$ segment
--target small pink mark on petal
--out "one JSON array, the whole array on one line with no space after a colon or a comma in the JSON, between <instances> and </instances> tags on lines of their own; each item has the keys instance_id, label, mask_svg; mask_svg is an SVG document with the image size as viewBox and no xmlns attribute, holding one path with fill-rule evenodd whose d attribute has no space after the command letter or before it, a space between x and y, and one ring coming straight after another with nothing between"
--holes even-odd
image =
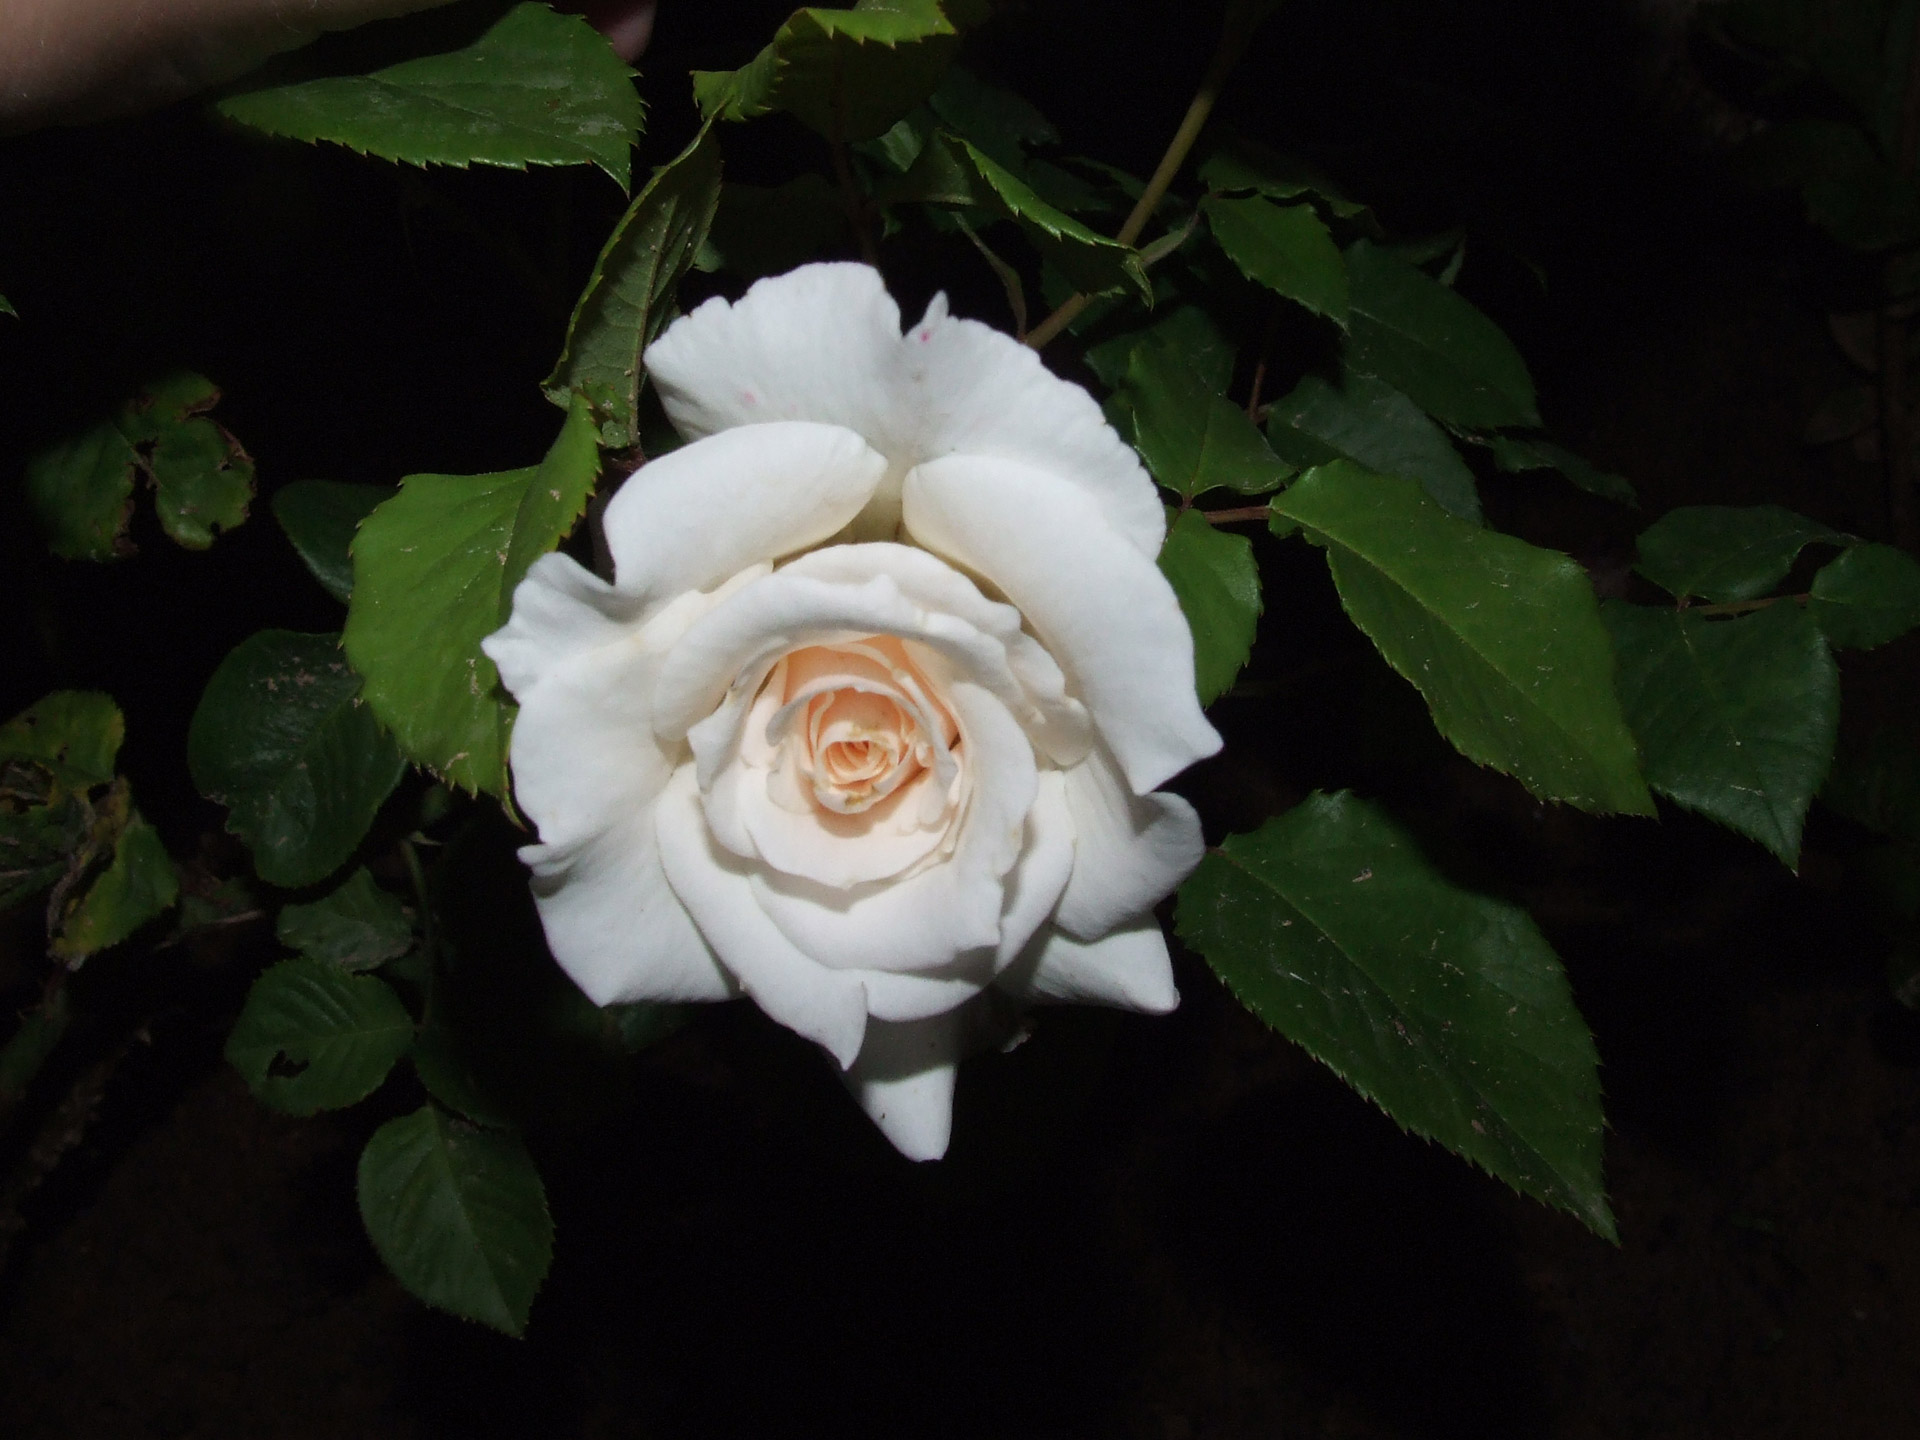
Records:
<instances>
[{"instance_id":1,"label":"small pink mark on petal","mask_svg":"<svg viewBox=\"0 0 1920 1440\"><path fill-rule=\"evenodd\" d=\"M758 398L755 392L751 390L743 390L740 395L741 404L748 406L755 406L758 402Z\"/></svg>"}]
</instances>

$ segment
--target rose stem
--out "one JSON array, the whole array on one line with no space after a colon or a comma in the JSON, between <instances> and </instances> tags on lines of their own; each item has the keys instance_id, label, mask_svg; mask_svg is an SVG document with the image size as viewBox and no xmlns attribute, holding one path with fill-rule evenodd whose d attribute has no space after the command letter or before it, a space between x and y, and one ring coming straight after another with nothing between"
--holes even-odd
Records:
<instances>
[{"instance_id":1,"label":"rose stem","mask_svg":"<svg viewBox=\"0 0 1920 1440\"><path fill-rule=\"evenodd\" d=\"M1145 227L1196 142L1227 79L1244 52L1265 7L1230 2L1219 43L1202 82L1149 182L1115 237L1120 244L1131 246ZM1091 295L1076 292L1026 335L1026 344L1038 350L1058 335L1091 301Z\"/></svg>"}]
</instances>

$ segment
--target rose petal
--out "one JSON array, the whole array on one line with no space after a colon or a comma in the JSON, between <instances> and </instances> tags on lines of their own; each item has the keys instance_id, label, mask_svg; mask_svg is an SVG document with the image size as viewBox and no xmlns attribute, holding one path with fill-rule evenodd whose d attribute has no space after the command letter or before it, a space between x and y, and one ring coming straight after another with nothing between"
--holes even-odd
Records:
<instances>
[{"instance_id":1,"label":"rose petal","mask_svg":"<svg viewBox=\"0 0 1920 1440\"><path fill-rule=\"evenodd\" d=\"M503 628L481 641L481 648L495 664L507 689L517 696L530 690L553 665L587 649L620 641L645 607L638 599L620 593L567 556L556 552L537 558L515 591L510 619Z\"/></svg>"},{"instance_id":2,"label":"rose petal","mask_svg":"<svg viewBox=\"0 0 1920 1440\"><path fill-rule=\"evenodd\" d=\"M955 1012L926 1019L904 1022L871 1021L860 1054L843 1079L864 1111L903 1155L915 1161L937 1160L945 1154L950 1137L955 1074L968 1028L965 1015Z\"/></svg>"},{"instance_id":3,"label":"rose petal","mask_svg":"<svg viewBox=\"0 0 1920 1440\"><path fill-rule=\"evenodd\" d=\"M620 487L606 507L603 525L619 592L659 599L714 587L747 566L816 545L844 528L869 501L886 471L886 461L852 430L825 424L784 422L745 426L695 442L642 466Z\"/></svg>"},{"instance_id":4,"label":"rose petal","mask_svg":"<svg viewBox=\"0 0 1920 1440\"><path fill-rule=\"evenodd\" d=\"M891 459L905 452L918 423L903 391L900 311L875 269L855 263L805 265L787 274L758 280L737 303L713 297L670 325L645 353L645 363L673 426L690 440L769 420L806 420L847 427Z\"/></svg>"},{"instance_id":5,"label":"rose petal","mask_svg":"<svg viewBox=\"0 0 1920 1440\"><path fill-rule=\"evenodd\" d=\"M1065 802L1072 816L1075 855L1072 873L1053 916L1056 925L1081 940L1093 940L1150 909L1192 871L1205 853L1200 824L1192 807L1181 797L1163 792L1134 796L1105 747L1097 747L1087 760L1064 776Z\"/></svg>"},{"instance_id":6,"label":"rose petal","mask_svg":"<svg viewBox=\"0 0 1920 1440\"><path fill-rule=\"evenodd\" d=\"M757 904L747 880L713 844L700 805L691 766L678 770L654 811L661 854L668 881L709 944L740 985L771 1018L827 1049L844 1070L859 1053L867 1021L866 995L857 977L816 963L792 944Z\"/></svg>"},{"instance_id":7,"label":"rose petal","mask_svg":"<svg viewBox=\"0 0 1920 1440\"><path fill-rule=\"evenodd\" d=\"M532 888L550 949L563 969L596 1005L640 1001L711 1001L733 998L739 992L730 975L721 968L667 881L659 856L651 813L640 810L617 827L570 846L535 845L522 848L520 856L533 872Z\"/></svg>"},{"instance_id":8,"label":"rose petal","mask_svg":"<svg viewBox=\"0 0 1920 1440\"><path fill-rule=\"evenodd\" d=\"M966 951L998 947L1007 876L1025 847L1027 816L1034 806L1039 784L1029 741L998 701L980 687L961 681L950 688L945 698L960 724L971 791L953 855L903 880L841 892L806 880L754 870L750 884L760 906L794 944L823 964L839 969L914 971L947 966Z\"/></svg>"},{"instance_id":9,"label":"rose petal","mask_svg":"<svg viewBox=\"0 0 1920 1440\"><path fill-rule=\"evenodd\" d=\"M1168 582L1154 563L1104 524L1096 505L1082 492L1046 481L1045 475L1009 461L956 456L922 465L908 475L904 491L905 521L915 538L957 564L989 578L1017 606L1069 677L1137 793L1144 794L1195 761L1217 752L1222 742L1201 711L1195 690L1191 631Z\"/></svg>"},{"instance_id":10,"label":"rose petal","mask_svg":"<svg viewBox=\"0 0 1920 1440\"><path fill-rule=\"evenodd\" d=\"M959 452L1024 461L1082 490L1130 545L1152 560L1164 538L1164 516L1151 481L1086 391L1049 373L1031 348L983 324L949 317L944 296L936 296L920 323L902 337L898 309L876 271L862 264L815 264L757 282L738 303L712 298L673 324L646 352L645 360L674 426L692 439L772 418L813 420L852 428L889 459L895 476L924 461Z\"/></svg>"},{"instance_id":11,"label":"rose petal","mask_svg":"<svg viewBox=\"0 0 1920 1440\"><path fill-rule=\"evenodd\" d=\"M1095 1004L1160 1015L1176 1009L1179 1000L1164 936L1151 916L1091 943L1077 941L1051 926L1038 933L1025 954L994 983L1019 998Z\"/></svg>"},{"instance_id":12,"label":"rose petal","mask_svg":"<svg viewBox=\"0 0 1920 1440\"><path fill-rule=\"evenodd\" d=\"M970 455L1015 461L1070 484L1092 501L1110 528L1149 561L1156 559L1165 536L1165 514L1155 488L1134 452L1107 422L1097 402L1083 388L1051 374L1034 350L1007 334L975 321L947 318L944 296L938 296L921 323L905 338L921 421L916 452L905 458L913 465L951 455Z\"/></svg>"}]
</instances>

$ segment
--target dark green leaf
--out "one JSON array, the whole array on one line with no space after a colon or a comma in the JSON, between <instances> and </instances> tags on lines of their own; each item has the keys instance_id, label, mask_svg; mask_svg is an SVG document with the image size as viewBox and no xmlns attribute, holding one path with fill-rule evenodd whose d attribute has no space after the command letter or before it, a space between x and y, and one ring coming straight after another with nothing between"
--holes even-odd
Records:
<instances>
[{"instance_id":1,"label":"dark green leaf","mask_svg":"<svg viewBox=\"0 0 1920 1440\"><path fill-rule=\"evenodd\" d=\"M645 114L627 68L604 39L577 16L556 14L543 3L516 4L473 43L455 52L418 58L359 76L331 77L233 95L217 103L221 114L254 128L303 141L330 141L364 154L417 164L506 166L596 164L625 188L630 174L630 150Z\"/></svg>"},{"instance_id":2,"label":"dark green leaf","mask_svg":"<svg viewBox=\"0 0 1920 1440\"><path fill-rule=\"evenodd\" d=\"M272 883L297 888L324 879L352 854L405 769L400 753L369 707L358 702L361 680L340 650L340 636L268 630L248 638L229 655L212 677L193 717L188 736L188 762L200 793L229 807L228 828L250 847L259 876Z\"/></svg>"},{"instance_id":3,"label":"dark green leaf","mask_svg":"<svg viewBox=\"0 0 1920 1440\"><path fill-rule=\"evenodd\" d=\"M1194 637L1196 684L1201 703L1206 706L1227 690L1249 657L1262 607L1259 575L1249 539L1214 527L1197 511L1189 510L1179 515L1171 526L1158 561L1174 591Z\"/></svg>"},{"instance_id":4,"label":"dark green leaf","mask_svg":"<svg viewBox=\"0 0 1920 1440\"><path fill-rule=\"evenodd\" d=\"M1349 373L1338 390L1317 376L1307 375L1290 395L1276 402L1269 414L1268 433L1271 438L1283 429L1293 434L1276 439L1275 449L1290 454L1310 455L1309 465L1337 458L1347 458L1376 473L1406 476L1419 482L1428 495L1451 514L1475 524L1483 523L1475 478L1446 435L1412 401L1382 381Z\"/></svg>"},{"instance_id":5,"label":"dark green leaf","mask_svg":"<svg viewBox=\"0 0 1920 1440\"><path fill-rule=\"evenodd\" d=\"M0 762L26 762L47 770L64 789L80 791L112 782L114 775L114 762L125 735L125 720L110 696L98 692L60 691L47 695L0 727Z\"/></svg>"},{"instance_id":6,"label":"dark green leaf","mask_svg":"<svg viewBox=\"0 0 1920 1440\"><path fill-rule=\"evenodd\" d=\"M65 1034L71 1021L71 1005L64 985L22 1017L19 1026L0 1049L0 1119L5 1119L7 1107L23 1094Z\"/></svg>"},{"instance_id":7,"label":"dark green leaf","mask_svg":"<svg viewBox=\"0 0 1920 1440\"><path fill-rule=\"evenodd\" d=\"M1179 358L1205 392L1222 396L1230 385L1236 350L1205 311L1193 305L1179 305L1156 311L1151 325L1118 334L1088 347L1083 358L1103 384L1113 389L1124 384L1134 351L1149 338L1170 355Z\"/></svg>"},{"instance_id":8,"label":"dark green leaf","mask_svg":"<svg viewBox=\"0 0 1920 1440\"><path fill-rule=\"evenodd\" d=\"M1487 447L1501 470L1516 473L1545 469L1555 469L1579 489L1626 506L1637 506L1637 496L1632 486L1624 477L1601 470L1581 457L1551 442L1534 437L1507 435L1493 435L1477 440Z\"/></svg>"},{"instance_id":9,"label":"dark green leaf","mask_svg":"<svg viewBox=\"0 0 1920 1440\"><path fill-rule=\"evenodd\" d=\"M1749 178L1758 184L1799 188L1809 219L1842 244L1865 252L1908 244L1920 236L1920 202L1911 183L1887 162L1858 128L1842 121L1800 118L1769 126L1748 143L1740 158Z\"/></svg>"},{"instance_id":10,"label":"dark green leaf","mask_svg":"<svg viewBox=\"0 0 1920 1440\"><path fill-rule=\"evenodd\" d=\"M189 549L206 549L217 535L246 521L254 491L254 462L227 431L201 414L161 419L142 463L155 484L155 509L165 532L175 541ZM208 404L219 396L214 390Z\"/></svg>"},{"instance_id":11,"label":"dark green leaf","mask_svg":"<svg viewBox=\"0 0 1920 1440\"><path fill-rule=\"evenodd\" d=\"M586 396L600 416L604 444L622 450L637 441L637 409L643 374L641 355L672 315L674 293L712 225L721 192L721 162L718 142L705 127L683 153L653 176L625 212L604 246L571 317L561 357L544 384L548 397L565 407L572 393Z\"/></svg>"},{"instance_id":12,"label":"dark green leaf","mask_svg":"<svg viewBox=\"0 0 1920 1440\"><path fill-rule=\"evenodd\" d=\"M1249 835L1232 836L1207 856L1179 893L1177 929L1253 1012L1318 1058L1407 1129L1438 1141L1525 1193L1574 1214L1603 1238L1615 1237L1601 1178L1602 1116L1595 1050L1556 957L1525 912L1454 887L1431 867L1408 836L1366 803L1345 794L1318 794Z\"/></svg>"},{"instance_id":13,"label":"dark green leaf","mask_svg":"<svg viewBox=\"0 0 1920 1440\"><path fill-rule=\"evenodd\" d=\"M399 494L376 509L362 524L353 545L354 583L344 640L346 654L365 679L366 706L390 728L406 755L453 785L503 796L507 790L506 751L512 713L498 686L497 669L478 647L510 616L513 591L535 559L553 549L582 515L599 471L594 422L586 401L576 396L560 434L540 466L481 476L418 475L405 478Z\"/></svg>"},{"instance_id":14,"label":"dark green leaf","mask_svg":"<svg viewBox=\"0 0 1920 1440\"><path fill-rule=\"evenodd\" d=\"M1367 206L1351 201L1329 179L1309 165L1240 136L1231 136L1200 166L1199 179L1212 192L1254 192L1280 201L1307 197L1321 201L1336 218L1353 221L1371 229L1374 221Z\"/></svg>"},{"instance_id":15,"label":"dark green leaf","mask_svg":"<svg viewBox=\"0 0 1920 1440\"><path fill-rule=\"evenodd\" d=\"M1311 470L1272 502L1276 514L1299 523L1326 552L1346 610L1396 670L1421 690L1441 733L1466 756L1512 774L1537 795L1599 812L1652 813L1652 803L1638 772L1633 744L1612 686L1613 655L1584 571L1567 557L1447 516L1412 480L1372 475L1346 461Z\"/></svg>"},{"instance_id":16,"label":"dark green leaf","mask_svg":"<svg viewBox=\"0 0 1920 1440\"><path fill-rule=\"evenodd\" d=\"M49 946L53 954L73 966L85 957L115 945L172 906L178 897L177 875L156 830L135 812L129 812L114 838L112 857L106 869L95 878L79 901L66 912Z\"/></svg>"},{"instance_id":17,"label":"dark green leaf","mask_svg":"<svg viewBox=\"0 0 1920 1440\"><path fill-rule=\"evenodd\" d=\"M322 961L303 957L285 960L269 968L255 982L226 1045L225 1054L262 1103L289 1114L303 1115L350 1106L374 1092L413 1040L413 1020L391 987L375 976L355 976Z\"/></svg>"},{"instance_id":18,"label":"dark green leaf","mask_svg":"<svg viewBox=\"0 0 1920 1440\"><path fill-rule=\"evenodd\" d=\"M1442 422L1468 428L1536 427L1540 424L1532 380L1521 357L1501 330L1471 303L1416 268L1362 239L1346 250L1350 295L1349 333L1345 352L1348 369L1377 378L1398 389Z\"/></svg>"},{"instance_id":19,"label":"dark green leaf","mask_svg":"<svg viewBox=\"0 0 1920 1440\"><path fill-rule=\"evenodd\" d=\"M379 1255L404 1286L426 1303L517 1336L523 1331L534 1297L551 1264L553 1229L539 1175L518 1136L470 1126L429 1105L382 1126L368 1143L359 1164L358 1193L362 1218Z\"/></svg>"},{"instance_id":20,"label":"dark green leaf","mask_svg":"<svg viewBox=\"0 0 1920 1440\"><path fill-rule=\"evenodd\" d=\"M1037 109L1020 96L985 82L961 66L948 67L928 101L933 112L946 127L1004 166L1019 173L1025 171L1027 148L1058 145L1060 134Z\"/></svg>"},{"instance_id":21,"label":"dark green leaf","mask_svg":"<svg viewBox=\"0 0 1920 1440\"><path fill-rule=\"evenodd\" d=\"M694 72L695 93L704 115L732 120L750 119L776 110L789 112L830 140L853 141L877 138L933 93L954 53L959 34L936 0L865 0L853 9L812 7L796 10L754 60L732 72Z\"/></svg>"},{"instance_id":22,"label":"dark green leaf","mask_svg":"<svg viewBox=\"0 0 1920 1440\"><path fill-rule=\"evenodd\" d=\"M1832 761L1840 708L1838 670L1816 624L1792 603L1776 604L1740 618L1715 620L1687 611L1611 602L1602 608L1620 655L1620 698L1640 744L1648 783L1657 792L1759 842L1790 867L1796 867L1805 814Z\"/></svg>"},{"instance_id":23,"label":"dark green leaf","mask_svg":"<svg viewBox=\"0 0 1920 1440\"><path fill-rule=\"evenodd\" d=\"M28 502L54 554L67 559L109 560L134 552L125 532L131 514L136 455L116 425L104 422L76 437L36 453L27 464L25 482Z\"/></svg>"},{"instance_id":24,"label":"dark green leaf","mask_svg":"<svg viewBox=\"0 0 1920 1440\"><path fill-rule=\"evenodd\" d=\"M1780 507L1690 506L1670 511L1638 537L1639 573L1678 598L1696 597L1717 603L1745 601L1764 596L1786 577L1802 549L1810 543L1848 544L1850 538Z\"/></svg>"},{"instance_id":25,"label":"dark green leaf","mask_svg":"<svg viewBox=\"0 0 1920 1440\"><path fill-rule=\"evenodd\" d=\"M399 900L376 883L364 866L355 870L343 884L322 899L306 904L289 904L281 910L275 930L280 942L311 958L351 971L368 970L406 953L413 945L412 922Z\"/></svg>"},{"instance_id":26,"label":"dark green leaf","mask_svg":"<svg viewBox=\"0 0 1920 1440\"><path fill-rule=\"evenodd\" d=\"M350 547L359 524L372 510L396 493L394 487L307 479L286 485L272 496L273 513L306 567L326 590L343 604L349 600L352 587L352 563Z\"/></svg>"},{"instance_id":27,"label":"dark green leaf","mask_svg":"<svg viewBox=\"0 0 1920 1440\"><path fill-rule=\"evenodd\" d=\"M1159 483L1189 499L1222 486L1250 496L1274 490L1292 475L1292 468L1275 456L1252 421L1233 403L1205 389L1180 351L1149 338L1134 349L1126 376L1136 443Z\"/></svg>"},{"instance_id":28,"label":"dark green leaf","mask_svg":"<svg viewBox=\"0 0 1920 1440\"><path fill-rule=\"evenodd\" d=\"M1908 841L1920 841L1920 743L1904 727L1880 727L1864 742L1842 744L1834 764L1819 797L1838 813L1870 829Z\"/></svg>"},{"instance_id":29,"label":"dark green leaf","mask_svg":"<svg viewBox=\"0 0 1920 1440\"><path fill-rule=\"evenodd\" d=\"M481 1125L505 1129L513 1127L508 1113L490 1099L465 1052L460 1034L446 1025L430 1021L421 1028L409 1053L416 1072L430 1096L444 1106Z\"/></svg>"},{"instance_id":30,"label":"dark green leaf","mask_svg":"<svg viewBox=\"0 0 1920 1440\"><path fill-rule=\"evenodd\" d=\"M18 312L6 296L0 294L0 313L18 319Z\"/></svg>"},{"instance_id":31,"label":"dark green leaf","mask_svg":"<svg viewBox=\"0 0 1920 1440\"><path fill-rule=\"evenodd\" d=\"M1902 550L1879 544L1860 544L1850 547L1818 571L1812 583L1809 611L1831 644L1855 648L1873 648L1898 638L1920 624L1920 564Z\"/></svg>"},{"instance_id":32,"label":"dark green leaf","mask_svg":"<svg viewBox=\"0 0 1920 1440\"><path fill-rule=\"evenodd\" d=\"M1211 197L1201 205L1215 239L1245 276L1345 328L1349 319L1349 289L1345 262L1323 222L1308 204L1278 205L1258 196L1241 199Z\"/></svg>"},{"instance_id":33,"label":"dark green leaf","mask_svg":"<svg viewBox=\"0 0 1920 1440\"><path fill-rule=\"evenodd\" d=\"M963 139L943 135L927 147L929 155L943 147L968 175L970 202L1000 211L1018 223L1044 259L1048 260L1082 293L1094 294L1129 286L1145 300L1152 294L1135 250L1099 233L1045 201L1026 182Z\"/></svg>"}]
</instances>

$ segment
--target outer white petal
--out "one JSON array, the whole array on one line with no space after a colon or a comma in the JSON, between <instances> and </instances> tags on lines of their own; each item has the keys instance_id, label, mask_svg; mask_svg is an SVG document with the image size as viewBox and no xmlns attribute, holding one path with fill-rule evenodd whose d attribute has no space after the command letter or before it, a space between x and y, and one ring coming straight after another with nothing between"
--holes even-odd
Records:
<instances>
[{"instance_id":1,"label":"outer white petal","mask_svg":"<svg viewBox=\"0 0 1920 1440\"><path fill-rule=\"evenodd\" d=\"M866 265L814 264L756 282L738 302L712 298L669 326L645 353L645 362L673 425L690 439L769 420L804 420L846 426L892 459L903 453L917 421L903 394L900 314L877 272Z\"/></svg>"},{"instance_id":2,"label":"outer white petal","mask_svg":"<svg viewBox=\"0 0 1920 1440\"><path fill-rule=\"evenodd\" d=\"M642 603L617 591L564 554L553 552L536 560L514 593L512 613L507 625L482 641L482 650L493 660L507 689L518 697L531 689L549 668L581 652L619 640L642 611Z\"/></svg>"},{"instance_id":3,"label":"outer white petal","mask_svg":"<svg viewBox=\"0 0 1920 1440\"><path fill-rule=\"evenodd\" d=\"M860 1051L867 1021L866 995L858 977L820 965L796 948L758 906L747 880L709 837L690 765L677 772L654 813L666 876L709 944L742 987L771 1018L826 1048L843 1068L850 1066Z\"/></svg>"},{"instance_id":4,"label":"outer white petal","mask_svg":"<svg viewBox=\"0 0 1920 1440\"><path fill-rule=\"evenodd\" d=\"M1154 1014L1169 1013L1179 1004L1165 939L1157 923L1150 917L1091 943L1080 942L1051 927L1041 930L1020 960L995 983L1010 993L1026 998L1097 1004Z\"/></svg>"},{"instance_id":5,"label":"outer white petal","mask_svg":"<svg viewBox=\"0 0 1920 1440\"><path fill-rule=\"evenodd\" d=\"M950 1139L955 1073L969 1027L964 1013L952 1012L927 1019L904 1022L873 1021L858 1058L845 1074L845 1083L868 1115L902 1154L915 1161L937 1160L944 1155Z\"/></svg>"},{"instance_id":6,"label":"outer white petal","mask_svg":"<svg viewBox=\"0 0 1920 1440\"><path fill-rule=\"evenodd\" d=\"M1052 375L1030 347L979 322L946 318L944 300L937 298L927 317L905 339L921 423L911 464L961 454L1017 461L1069 483L1093 501L1109 526L1149 561L1156 559L1165 535L1165 516L1155 488L1133 451L1108 424L1098 405L1083 388Z\"/></svg>"},{"instance_id":7,"label":"outer white petal","mask_svg":"<svg viewBox=\"0 0 1920 1440\"><path fill-rule=\"evenodd\" d=\"M960 726L973 786L959 841L951 857L908 878L844 892L795 878L754 871L750 879L755 900L794 944L824 965L838 968L903 972L943 968L970 950L994 950L1000 942L1008 876L1025 846L1027 819L1037 797L1038 783L1030 742L996 699L981 688L964 682L951 685L947 697Z\"/></svg>"},{"instance_id":8,"label":"outer white petal","mask_svg":"<svg viewBox=\"0 0 1920 1440\"><path fill-rule=\"evenodd\" d=\"M1066 672L1137 793L1146 793L1195 761L1218 751L1222 741L1201 712L1195 688L1191 631L1158 565L1109 528L1094 501L1079 490L1052 482L1045 474L1011 462L958 456L920 466L907 476L904 492L905 523L916 539L962 566L988 578L1017 606Z\"/></svg>"},{"instance_id":9,"label":"outer white petal","mask_svg":"<svg viewBox=\"0 0 1920 1440\"><path fill-rule=\"evenodd\" d=\"M641 467L618 490L606 507L603 524L619 591L656 600L711 588L748 566L815 545L844 528L870 500L886 471L886 461L855 432L831 425L785 422L741 427L689 444Z\"/></svg>"},{"instance_id":10,"label":"outer white petal","mask_svg":"<svg viewBox=\"0 0 1920 1440\"><path fill-rule=\"evenodd\" d=\"M656 841L653 814L646 810L629 816L620 826L571 847L528 846L519 853L533 873L532 888L550 949L564 970L596 1005L638 1001L707 1001L733 998L739 991L706 944L666 879Z\"/></svg>"},{"instance_id":11,"label":"outer white petal","mask_svg":"<svg viewBox=\"0 0 1920 1440\"><path fill-rule=\"evenodd\" d=\"M1064 775L1065 803L1071 815L1075 839L1074 869L1052 918L1061 929L1082 940L1093 940L1150 909L1192 871L1205 853L1201 827L1193 808L1181 797L1163 792L1134 796L1105 747L1097 747L1087 760Z\"/></svg>"}]
</instances>

